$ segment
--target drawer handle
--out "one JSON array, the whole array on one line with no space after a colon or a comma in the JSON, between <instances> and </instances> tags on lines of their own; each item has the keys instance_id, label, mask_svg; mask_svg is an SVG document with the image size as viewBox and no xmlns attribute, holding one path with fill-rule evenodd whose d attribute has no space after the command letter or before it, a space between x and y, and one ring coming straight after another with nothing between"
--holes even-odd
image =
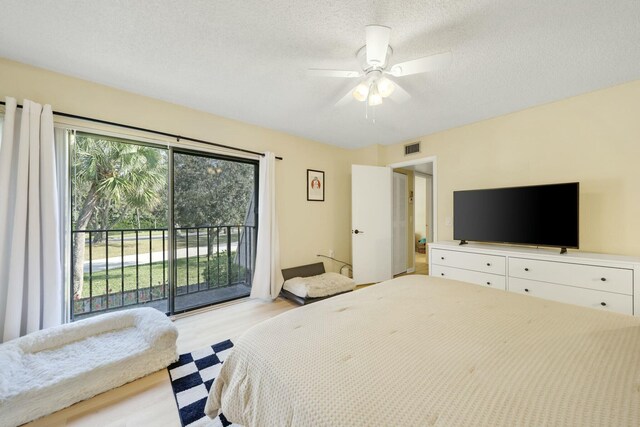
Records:
<instances>
[{"instance_id":1,"label":"drawer handle","mask_svg":"<svg viewBox=\"0 0 640 427\"><path fill-rule=\"evenodd\" d=\"M600 280L603 282L605 282L607 279L604 277L603 276Z\"/></svg>"},{"instance_id":2,"label":"drawer handle","mask_svg":"<svg viewBox=\"0 0 640 427\"><path fill-rule=\"evenodd\" d=\"M486 282L487 285L491 285L491 282L487 281L489 282Z\"/></svg>"},{"instance_id":3,"label":"drawer handle","mask_svg":"<svg viewBox=\"0 0 640 427\"><path fill-rule=\"evenodd\" d=\"M524 289L525 292L529 292L529 289L527 288Z\"/></svg>"},{"instance_id":4,"label":"drawer handle","mask_svg":"<svg viewBox=\"0 0 640 427\"><path fill-rule=\"evenodd\" d=\"M606 302L601 302L600 305L602 306L606 306L607 305Z\"/></svg>"},{"instance_id":5,"label":"drawer handle","mask_svg":"<svg viewBox=\"0 0 640 427\"><path fill-rule=\"evenodd\" d=\"M445 274L443 273L441 273L441 276L445 276Z\"/></svg>"},{"instance_id":6,"label":"drawer handle","mask_svg":"<svg viewBox=\"0 0 640 427\"><path fill-rule=\"evenodd\" d=\"M445 257L441 257L441 260L445 260Z\"/></svg>"},{"instance_id":7,"label":"drawer handle","mask_svg":"<svg viewBox=\"0 0 640 427\"><path fill-rule=\"evenodd\" d=\"M485 264L489 267L491 266L491 263L489 263Z\"/></svg>"},{"instance_id":8,"label":"drawer handle","mask_svg":"<svg viewBox=\"0 0 640 427\"><path fill-rule=\"evenodd\" d=\"M529 271L529 268L526 268L523 270L528 271Z\"/></svg>"}]
</instances>

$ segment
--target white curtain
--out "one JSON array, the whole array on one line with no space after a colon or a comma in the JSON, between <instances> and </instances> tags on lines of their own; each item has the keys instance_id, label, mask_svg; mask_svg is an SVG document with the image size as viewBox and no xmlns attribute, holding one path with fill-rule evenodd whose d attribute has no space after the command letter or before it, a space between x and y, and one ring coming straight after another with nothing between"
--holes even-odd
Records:
<instances>
[{"instance_id":1,"label":"white curtain","mask_svg":"<svg viewBox=\"0 0 640 427\"><path fill-rule=\"evenodd\" d=\"M43 106L25 99L22 111L17 110L16 99L7 97L0 150L0 246L0 343L31 332L60 324L63 319L63 284L59 221L59 205L55 157L53 117L51 105Z\"/></svg>"},{"instance_id":2,"label":"white curtain","mask_svg":"<svg viewBox=\"0 0 640 427\"><path fill-rule=\"evenodd\" d=\"M280 267L278 224L276 215L275 154L268 152L260 159L259 182L258 218L258 231L256 253L256 261L251 293L251 298L257 298L270 301L277 297L282 287L283 279Z\"/></svg>"}]
</instances>

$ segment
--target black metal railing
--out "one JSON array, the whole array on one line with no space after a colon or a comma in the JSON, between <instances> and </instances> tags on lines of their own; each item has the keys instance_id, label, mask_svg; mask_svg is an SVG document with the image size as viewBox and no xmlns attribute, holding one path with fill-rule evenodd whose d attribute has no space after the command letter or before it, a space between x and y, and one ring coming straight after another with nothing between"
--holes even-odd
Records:
<instances>
[{"instance_id":1,"label":"black metal railing","mask_svg":"<svg viewBox=\"0 0 640 427\"><path fill-rule=\"evenodd\" d=\"M174 257L175 283L170 280L168 229L162 228L73 230L73 238L82 233L84 249L82 280L78 278L79 272L72 267L72 317L77 318L95 313L142 305L155 307L168 313L170 295L182 306L194 306L207 304L208 300L215 302L216 298L212 295L216 290L236 286L238 296L247 295L251 285L255 255L256 230L254 226L235 225L184 227L174 229ZM173 286L173 293L169 292L169 286ZM236 295L229 292L225 295Z\"/></svg>"}]
</instances>

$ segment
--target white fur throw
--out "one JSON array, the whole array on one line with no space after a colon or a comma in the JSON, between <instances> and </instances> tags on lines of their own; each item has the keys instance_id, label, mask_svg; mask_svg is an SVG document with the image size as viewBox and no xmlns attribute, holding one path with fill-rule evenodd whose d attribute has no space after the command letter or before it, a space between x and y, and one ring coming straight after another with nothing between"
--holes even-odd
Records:
<instances>
[{"instance_id":1,"label":"white fur throw","mask_svg":"<svg viewBox=\"0 0 640 427\"><path fill-rule=\"evenodd\" d=\"M0 345L0 426L16 426L46 415L166 367L177 359L176 340L179 332L166 315L152 308L138 308L105 314L33 333Z\"/></svg>"}]
</instances>

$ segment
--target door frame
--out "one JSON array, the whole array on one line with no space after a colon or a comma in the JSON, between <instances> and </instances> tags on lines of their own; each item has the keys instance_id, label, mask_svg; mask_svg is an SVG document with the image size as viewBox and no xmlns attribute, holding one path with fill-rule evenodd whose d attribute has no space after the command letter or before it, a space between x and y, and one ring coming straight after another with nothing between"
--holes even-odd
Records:
<instances>
[{"instance_id":1,"label":"door frame","mask_svg":"<svg viewBox=\"0 0 640 427\"><path fill-rule=\"evenodd\" d=\"M433 238L433 242L438 242L438 184L437 161L437 156L429 156L405 161L387 164L392 170L405 167L428 163L432 163L433 167L432 194L432 198ZM413 253L414 271L415 269L415 245L413 245ZM415 220L415 205L414 207L414 222Z\"/></svg>"}]
</instances>

